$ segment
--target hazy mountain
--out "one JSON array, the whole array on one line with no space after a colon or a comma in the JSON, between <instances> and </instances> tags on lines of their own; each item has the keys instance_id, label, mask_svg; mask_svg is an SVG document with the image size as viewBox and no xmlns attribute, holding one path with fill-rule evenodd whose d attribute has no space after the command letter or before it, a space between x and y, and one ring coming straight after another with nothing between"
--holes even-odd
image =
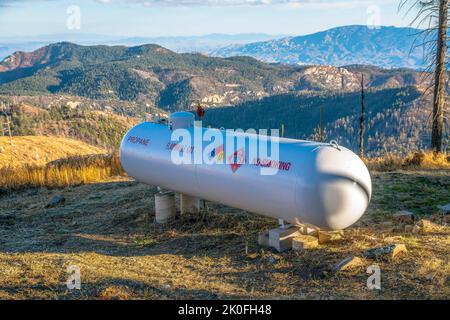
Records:
<instances>
[{"instance_id":1,"label":"hazy mountain","mask_svg":"<svg viewBox=\"0 0 450 320\"><path fill-rule=\"evenodd\" d=\"M27 37L6 37L0 38L0 60L17 51L32 51L52 43L65 42L76 43L82 45L117 45L134 46L152 43L165 47L176 52L208 52L226 46L233 44L245 44L254 42L271 40L284 37L284 35L252 34L236 34L232 35L226 34L213 34L197 36L137 37L129 37L91 34L72 33L70 34L62 34L46 35Z\"/></svg>"},{"instance_id":2,"label":"hazy mountain","mask_svg":"<svg viewBox=\"0 0 450 320\"><path fill-rule=\"evenodd\" d=\"M236 44L236 45L262 41L266 41L284 37L283 35L253 34L237 34L233 35L225 34L208 34L210 35L196 36L159 37L133 37L121 39L108 43L111 44L133 46L148 44L150 43L159 45L171 50L179 53L188 52L201 52L205 53L229 45Z\"/></svg>"},{"instance_id":3,"label":"hazy mountain","mask_svg":"<svg viewBox=\"0 0 450 320\"><path fill-rule=\"evenodd\" d=\"M316 64L340 66L355 64L367 64L387 68L396 68L403 67L419 69L424 67L423 58L423 47L417 47L412 50L418 30L410 28L382 27L374 29L363 26L344 26L304 36L291 37L242 45L232 45L217 50L213 50L209 53L214 56L224 57L235 56L250 56L266 62L273 62L293 64Z\"/></svg>"},{"instance_id":4,"label":"hazy mountain","mask_svg":"<svg viewBox=\"0 0 450 320\"><path fill-rule=\"evenodd\" d=\"M0 60L18 51L22 51L29 52L50 44L60 42L69 42L87 45L104 44L120 40L121 37L94 34L72 33L66 34L57 34L33 36L11 37L0 37Z\"/></svg>"},{"instance_id":5,"label":"hazy mountain","mask_svg":"<svg viewBox=\"0 0 450 320\"><path fill-rule=\"evenodd\" d=\"M0 60L18 51L32 51L37 49L48 44L47 42L30 42L16 43L12 43L0 42Z\"/></svg>"}]
</instances>

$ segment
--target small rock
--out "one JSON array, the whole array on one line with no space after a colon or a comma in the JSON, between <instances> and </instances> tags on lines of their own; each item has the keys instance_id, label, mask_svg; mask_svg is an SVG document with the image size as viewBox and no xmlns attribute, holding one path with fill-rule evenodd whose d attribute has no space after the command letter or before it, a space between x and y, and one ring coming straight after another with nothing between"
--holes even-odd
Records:
<instances>
[{"instance_id":1,"label":"small rock","mask_svg":"<svg viewBox=\"0 0 450 320\"><path fill-rule=\"evenodd\" d=\"M375 248L365 251L363 255L367 258L372 259L374 259L382 257L389 256L393 259L394 258L398 255L402 253L406 253L407 251L406 246L403 244L394 244L396 245L391 245L383 247Z\"/></svg>"},{"instance_id":2,"label":"small rock","mask_svg":"<svg viewBox=\"0 0 450 320\"><path fill-rule=\"evenodd\" d=\"M301 235L296 237L292 240L292 249L296 251L302 251L317 248L318 246L318 240L316 237L305 235Z\"/></svg>"},{"instance_id":3,"label":"small rock","mask_svg":"<svg viewBox=\"0 0 450 320\"><path fill-rule=\"evenodd\" d=\"M439 210L440 208L441 213L446 215L450 214L450 203L448 204L447 204L443 206L438 206Z\"/></svg>"},{"instance_id":4,"label":"small rock","mask_svg":"<svg viewBox=\"0 0 450 320\"><path fill-rule=\"evenodd\" d=\"M46 206L46 208L53 207L64 204L66 199L63 196L59 195L58 196L54 196L48 203Z\"/></svg>"},{"instance_id":5,"label":"small rock","mask_svg":"<svg viewBox=\"0 0 450 320\"><path fill-rule=\"evenodd\" d=\"M364 261L360 258L358 257L352 256L340 262L334 266L332 270L336 273L342 271L348 270L354 268L364 265Z\"/></svg>"},{"instance_id":6,"label":"small rock","mask_svg":"<svg viewBox=\"0 0 450 320\"><path fill-rule=\"evenodd\" d=\"M393 259L398 255L402 254L406 254L408 252L406 246L403 244L399 244L395 245L394 249L391 255L392 260Z\"/></svg>"},{"instance_id":7,"label":"small rock","mask_svg":"<svg viewBox=\"0 0 450 320\"><path fill-rule=\"evenodd\" d=\"M269 263L274 264L278 263L277 262L277 259L275 257L271 256L268 258Z\"/></svg>"},{"instance_id":8,"label":"small rock","mask_svg":"<svg viewBox=\"0 0 450 320\"><path fill-rule=\"evenodd\" d=\"M431 281L432 280L434 279L435 274L433 272L429 273L427 276L426 274L426 279Z\"/></svg>"},{"instance_id":9,"label":"small rock","mask_svg":"<svg viewBox=\"0 0 450 320\"><path fill-rule=\"evenodd\" d=\"M343 237L343 233L341 232L329 232L319 231L318 234L318 240L319 244L324 244L329 243L335 241L341 240Z\"/></svg>"},{"instance_id":10,"label":"small rock","mask_svg":"<svg viewBox=\"0 0 450 320\"><path fill-rule=\"evenodd\" d=\"M398 223L409 223L414 221L414 214L411 212L403 210L404 211L399 211L394 214L393 216L393 220Z\"/></svg>"}]
</instances>

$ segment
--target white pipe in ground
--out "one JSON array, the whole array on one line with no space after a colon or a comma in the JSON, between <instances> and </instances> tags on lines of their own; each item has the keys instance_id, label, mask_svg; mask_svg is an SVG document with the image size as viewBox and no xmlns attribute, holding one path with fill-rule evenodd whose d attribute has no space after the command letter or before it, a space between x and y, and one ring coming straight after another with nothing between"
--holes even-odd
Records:
<instances>
[{"instance_id":1,"label":"white pipe in ground","mask_svg":"<svg viewBox=\"0 0 450 320\"><path fill-rule=\"evenodd\" d=\"M175 218L176 214L175 201L175 196L173 192L168 191L166 192L160 192L155 195L155 217L157 223L165 223Z\"/></svg>"}]
</instances>

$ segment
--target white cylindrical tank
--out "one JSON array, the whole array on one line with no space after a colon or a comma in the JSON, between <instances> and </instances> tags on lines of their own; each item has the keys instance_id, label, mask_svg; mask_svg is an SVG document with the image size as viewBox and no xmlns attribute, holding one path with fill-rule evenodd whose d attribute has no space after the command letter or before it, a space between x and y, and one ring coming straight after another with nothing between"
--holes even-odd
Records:
<instances>
[{"instance_id":1,"label":"white cylindrical tank","mask_svg":"<svg viewBox=\"0 0 450 320\"><path fill-rule=\"evenodd\" d=\"M272 164L265 159L249 159L249 144L262 139L259 135L238 133L215 129L225 142L227 138L245 135L246 146L243 150L247 162L240 166L216 163L212 164L175 164L171 159L172 149L193 153L194 148L185 147L189 145L197 147L194 143L194 129L204 133L208 129L191 127L191 120L172 118L169 125L145 122L134 127L125 136L121 144L120 153L121 162L127 173L138 181L197 197L266 216L284 220L293 224L306 224L325 230L342 230L357 222L366 210L370 202L372 189L371 180L368 170L359 157L349 150L337 145L287 139L279 139L279 161L275 164L280 170L274 175L261 175L261 166ZM180 127L174 122L181 123L191 134L191 142L178 142L171 139L173 126ZM213 151L211 157L229 159L238 151L225 144ZM200 147L203 151L209 143L204 143ZM192 117L185 114L179 118ZM270 144L275 139L268 137Z\"/></svg>"}]
</instances>

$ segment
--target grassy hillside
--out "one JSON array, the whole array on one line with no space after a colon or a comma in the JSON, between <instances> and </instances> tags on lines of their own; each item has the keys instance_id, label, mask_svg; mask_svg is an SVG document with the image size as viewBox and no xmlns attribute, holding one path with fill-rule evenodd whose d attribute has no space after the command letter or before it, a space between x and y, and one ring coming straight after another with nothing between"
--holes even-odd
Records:
<instances>
[{"instance_id":1,"label":"grassy hillside","mask_svg":"<svg viewBox=\"0 0 450 320\"><path fill-rule=\"evenodd\" d=\"M105 154L106 150L87 144L81 141L67 138L52 136L14 136L11 140L7 137L0 136L0 167L11 166L21 166L27 164L38 165L38 166L47 164L49 162L64 158L96 154Z\"/></svg>"},{"instance_id":2,"label":"grassy hillside","mask_svg":"<svg viewBox=\"0 0 450 320\"><path fill-rule=\"evenodd\" d=\"M187 107L184 103L183 96L172 94L168 100L166 90L173 92L173 86L183 87L187 80L192 86L190 93L192 100L207 98L209 88L213 85L217 92L226 92L228 83L240 85L238 95L250 91L249 97L260 91L270 93L274 91L273 87L283 81L289 81L298 68L273 66L248 58L233 58L227 59L211 58L198 54L178 54L156 45L145 45L131 48L122 46L109 47L105 46L81 46L69 43L60 43L41 48L31 53L17 53L0 63L0 92L7 94L22 94L63 93L99 99L143 100L152 105L159 105L161 95L166 96L160 104L168 109L174 110Z\"/></svg>"},{"instance_id":3,"label":"grassy hillside","mask_svg":"<svg viewBox=\"0 0 450 320\"><path fill-rule=\"evenodd\" d=\"M86 105L82 105L73 108L66 105L59 106L55 106L45 109L19 105L7 109L6 111L11 120L11 126L12 134L17 136L30 135L47 135L72 138L107 149L117 150L121 140L128 129L139 121L134 118L126 117L111 113L107 113L95 110ZM5 116L0 113L0 121L5 121Z\"/></svg>"},{"instance_id":4,"label":"grassy hillside","mask_svg":"<svg viewBox=\"0 0 450 320\"><path fill-rule=\"evenodd\" d=\"M52 188L70 186L102 181L124 173L117 153L108 154L106 150L92 146L78 140L52 136L45 137L41 136L21 136L19 137L0 137L0 198L4 192L8 193L16 190L41 187Z\"/></svg>"}]
</instances>

